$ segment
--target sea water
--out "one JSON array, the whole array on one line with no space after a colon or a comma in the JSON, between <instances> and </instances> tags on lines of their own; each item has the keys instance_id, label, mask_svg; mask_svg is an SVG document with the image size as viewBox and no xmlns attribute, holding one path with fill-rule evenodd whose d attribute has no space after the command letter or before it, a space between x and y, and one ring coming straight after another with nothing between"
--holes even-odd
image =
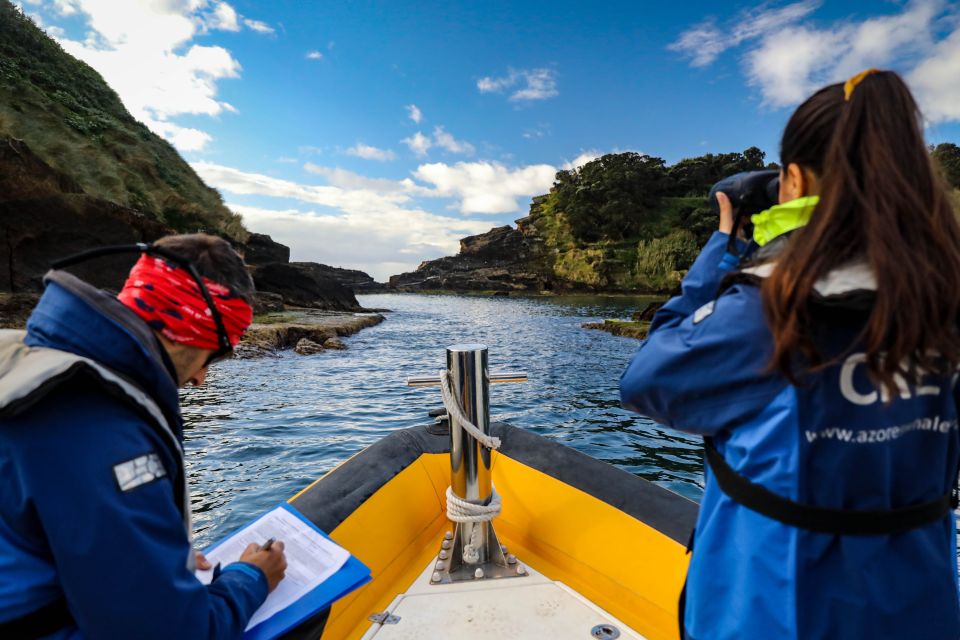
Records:
<instances>
[{"instance_id":1,"label":"sea water","mask_svg":"<svg viewBox=\"0 0 960 640\"><path fill-rule=\"evenodd\" d=\"M386 321L345 340L349 349L302 357L290 351L254 360L233 359L213 366L204 387L184 390L181 397L186 425L186 454L198 547L204 547L286 499L341 462L394 430L429 423L427 412L442 405L439 388L407 388L407 376L434 374L445 365L445 346L460 343L488 344L491 370L525 370L530 382L491 386L491 417L536 432L699 501L702 490L701 444L697 438L673 431L619 408L618 379L640 342L581 327L581 323L606 318L627 318L650 298L601 296L501 297L399 294L361 295L359 299L366 308L390 308Z\"/></svg>"}]
</instances>

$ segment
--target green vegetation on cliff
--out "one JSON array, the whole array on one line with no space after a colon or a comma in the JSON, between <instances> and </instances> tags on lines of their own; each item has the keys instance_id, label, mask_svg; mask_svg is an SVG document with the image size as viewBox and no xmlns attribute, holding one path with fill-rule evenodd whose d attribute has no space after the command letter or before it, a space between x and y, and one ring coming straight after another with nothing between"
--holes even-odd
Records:
<instances>
[{"instance_id":1,"label":"green vegetation on cliff","mask_svg":"<svg viewBox=\"0 0 960 640\"><path fill-rule=\"evenodd\" d=\"M533 231L543 242L555 276L571 285L592 288L655 291L668 291L676 286L704 243L716 228L716 217L709 209L706 197L710 187L721 178L737 172L764 168L764 153L754 146L741 153L712 154L683 160L669 167L662 159L632 152L606 155L575 169L558 172L555 183L548 194L533 199L529 217L518 221L522 230Z\"/></svg>"},{"instance_id":2,"label":"green vegetation on cliff","mask_svg":"<svg viewBox=\"0 0 960 640\"><path fill-rule=\"evenodd\" d=\"M116 94L96 71L69 55L8 0L0 0L0 136L22 139L45 162L73 179L87 194L135 209L164 224L183 232L208 231L244 241L248 236L240 218L225 207L219 193L205 184L169 143L153 133L129 114Z\"/></svg>"}]
</instances>

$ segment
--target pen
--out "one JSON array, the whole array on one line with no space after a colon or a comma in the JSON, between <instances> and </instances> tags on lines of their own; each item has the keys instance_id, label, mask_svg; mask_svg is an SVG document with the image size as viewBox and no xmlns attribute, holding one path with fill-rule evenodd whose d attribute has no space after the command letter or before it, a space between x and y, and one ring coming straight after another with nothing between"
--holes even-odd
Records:
<instances>
[{"instance_id":1,"label":"pen","mask_svg":"<svg viewBox=\"0 0 960 640\"><path fill-rule=\"evenodd\" d=\"M261 548L261 551L269 551L273 543L275 542L275 538L271 536Z\"/></svg>"}]
</instances>

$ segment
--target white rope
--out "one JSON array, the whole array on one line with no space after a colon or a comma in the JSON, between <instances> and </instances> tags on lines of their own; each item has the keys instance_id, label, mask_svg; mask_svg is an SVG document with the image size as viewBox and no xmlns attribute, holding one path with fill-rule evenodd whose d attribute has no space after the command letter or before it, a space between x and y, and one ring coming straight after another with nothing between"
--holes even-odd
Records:
<instances>
[{"instance_id":1,"label":"white rope","mask_svg":"<svg viewBox=\"0 0 960 640\"><path fill-rule=\"evenodd\" d=\"M463 500L453 492L452 487L448 487L446 494L448 520L459 523L476 523L490 521L501 513L502 504L500 495L492 487L490 502L486 505L482 505Z\"/></svg>"},{"instance_id":2,"label":"white rope","mask_svg":"<svg viewBox=\"0 0 960 640\"><path fill-rule=\"evenodd\" d=\"M442 370L439 377L443 401L448 414L470 435L482 445L490 449L498 449L501 443L500 438L483 433L481 429L471 422L464 412L457 397L453 391L452 376L448 370Z\"/></svg>"},{"instance_id":3,"label":"white rope","mask_svg":"<svg viewBox=\"0 0 960 640\"><path fill-rule=\"evenodd\" d=\"M463 540L462 557L464 562L469 565L476 564L480 559L480 551L479 542L481 525L500 515L502 505L501 497L492 486L491 491L490 502L486 505L477 504L461 499L453 491L449 485L446 492L448 519L459 524L473 524L469 541Z\"/></svg>"}]
</instances>

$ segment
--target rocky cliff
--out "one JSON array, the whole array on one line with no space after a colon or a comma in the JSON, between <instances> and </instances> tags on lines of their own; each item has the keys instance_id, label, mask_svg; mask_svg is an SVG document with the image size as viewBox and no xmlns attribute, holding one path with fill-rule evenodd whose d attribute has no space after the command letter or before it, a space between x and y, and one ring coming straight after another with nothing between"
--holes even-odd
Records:
<instances>
[{"instance_id":1,"label":"rocky cliff","mask_svg":"<svg viewBox=\"0 0 960 640\"><path fill-rule=\"evenodd\" d=\"M461 239L459 255L424 262L413 272L392 276L388 284L392 289L409 290L519 291L552 289L556 281L548 266L542 240L534 233L525 233L523 229L503 226L482 234Z\"/></svg>"},{"instance_id":2,"label":"rocky cliff","mask_svg":"<svg viewBox=\"0 0 960 640\"><path fill-rule=\"evenodd\" d=\"M41 278L55 259L93 247L149 241L171 232L171 228L134 209L83 193L78 184L66 174L49 166L22 141L0 137L0 291L15 293L38 292L42 290ZM132 256L115 256L77 266L73 271L96 286L117 289L136 257Z\"/></svg>"},{"instance_id":3,"label":"rocky cliff","mask_svg":"<svg viewBox=\"0 0 960 640\"><path fill-rule=\"evenodd\" d=\"M94 247L154 240L169 233L205 231L226 238L244 255L261 295L259 308L276 309L285 304L323 309L352 310L360 308L352 290L369 288L374 281L367 274L310 263L290 263L290 250L264 234L249 233L238 216L225 207L219 193L206 185L170 145L138 122L126 110L117 95L92 68L68 55L7 0L0 0L0 317L0 324L16 324L33 295L42 290L42 277L54 259ZM100 287L118 290L136 256L114 256L71 268L77 275Z\"/></svg>"},{"instance_id":4,"label":"rocky cliff","mask_svg":"<svg viewBox=\"0 0 960 640\"><path fill-rule=\"evenodd\" d=\"M316 272L345 286L359 293L366 293L386 290L387 284L376 282L372 276L360 270L347 269L312 263L292 263L295 264L311 264L316 268Z\"/></svg>"}]
</instances>

